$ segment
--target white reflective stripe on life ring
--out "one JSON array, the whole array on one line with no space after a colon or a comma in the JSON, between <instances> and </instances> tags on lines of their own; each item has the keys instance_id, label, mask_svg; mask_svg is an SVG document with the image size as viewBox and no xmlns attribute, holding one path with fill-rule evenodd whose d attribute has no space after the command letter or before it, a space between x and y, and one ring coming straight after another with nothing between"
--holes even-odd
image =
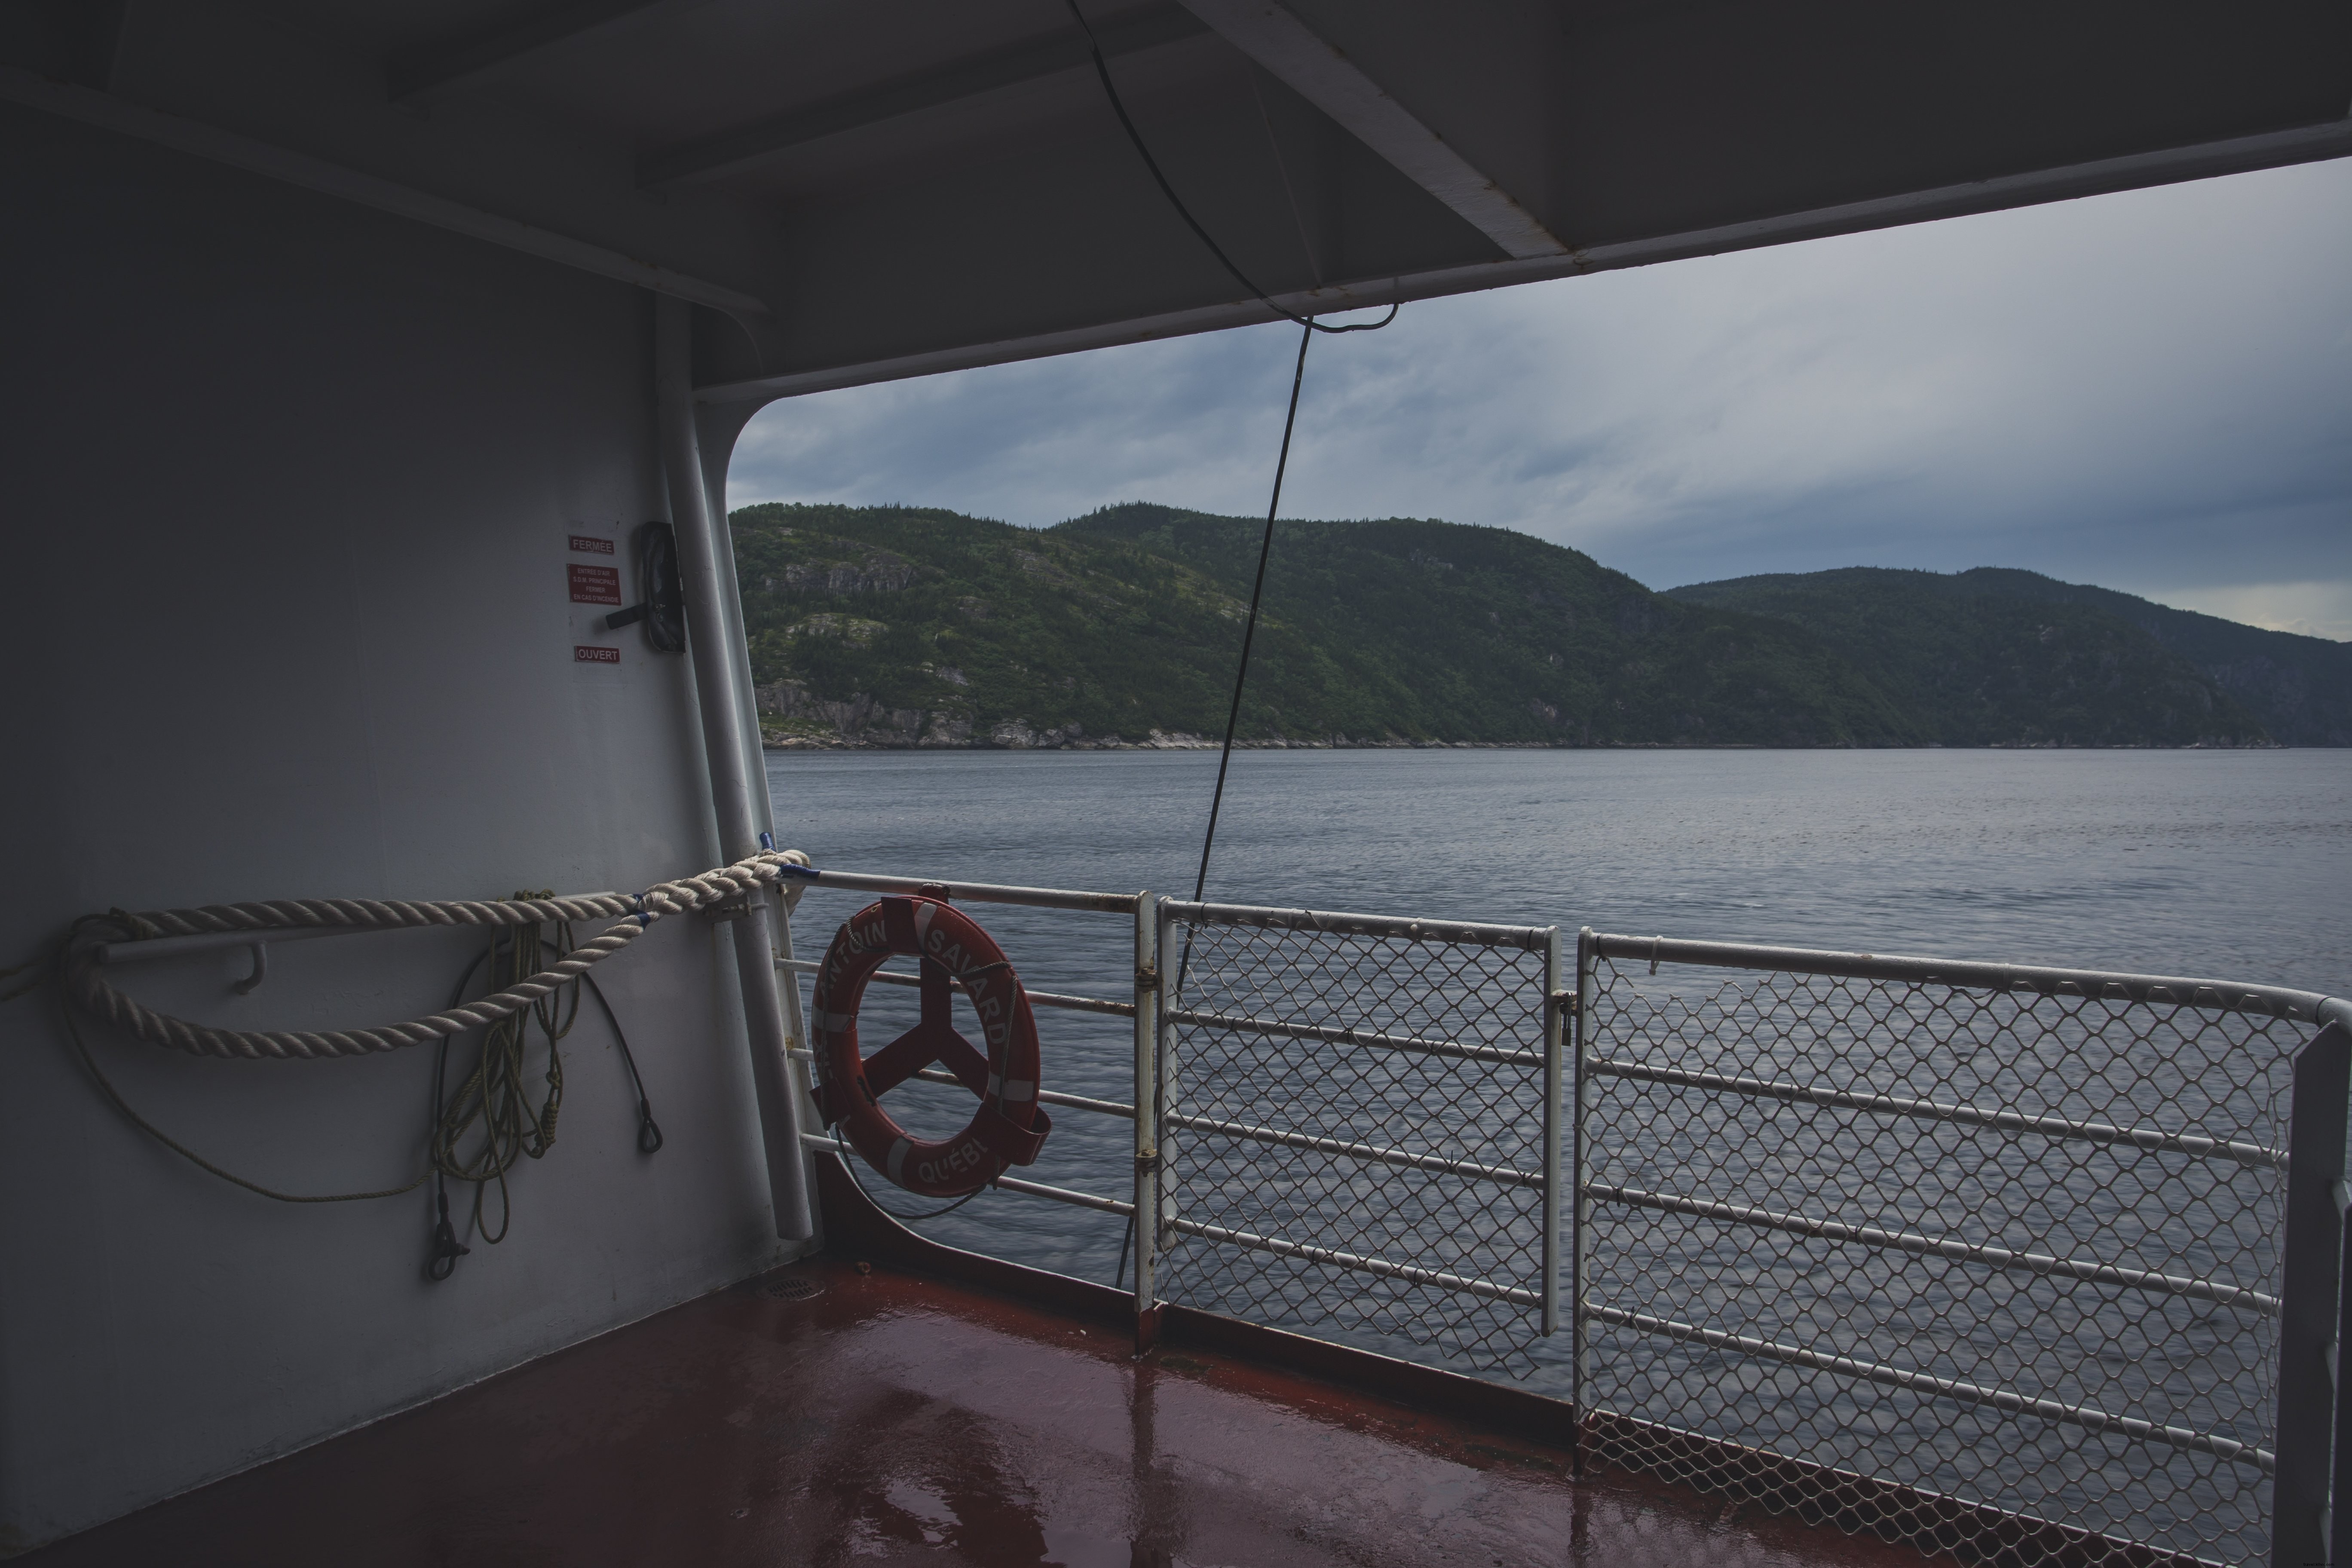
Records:
<instances>
[{"instance_id":1,"label":"white reflective stripe on life ring","mask_svg":"<svg viewBox=\"0 0 2352 1568\"><path fill-rule=\"evenodd\" d=\"M1037 1084L1033 1081L1014 1079L1006 1080L992 1072L988 1079L988 1093L1009 1102L1034 1102L1037 1093Z\"/></svg>"},{"instance_id":2,"label":"white reflective stripe on life ring","mask_svg":"<svg viewBox=\"0 0 2352 1568\"><path fill-rule=\"evenodd\" d=\"M911 1147L909 1141L901 1135L894 1143L887 1161L887 1176L895 1184L903 1184L901 1178L904 1164Z\"/></svg>"}]
</instances>

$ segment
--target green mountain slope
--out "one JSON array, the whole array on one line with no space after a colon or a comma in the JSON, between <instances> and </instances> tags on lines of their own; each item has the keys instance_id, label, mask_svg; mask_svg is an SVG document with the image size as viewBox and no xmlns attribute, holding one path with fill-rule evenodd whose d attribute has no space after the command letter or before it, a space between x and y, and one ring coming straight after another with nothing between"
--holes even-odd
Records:
<instances>
[{"instance_id":1,"label":"green mountain slope","mask_svg":"<svg viewBox=\"0 0 2352 1568\"><path fill-rule=\"evenodd\" d=\"M2023 572L1982 571L1949 575L1920 571L1853 568L1805 574L1763 575L1677 588L1669 596L1682 602L1770 616L1804 627L1869 672L1875 683L1943 745L2168 745L2260 743L2268 737L2263 721L2172 639L2162 639L2126 607L2161 608L2107 590L2081 590ZM2280 636L2236 627L2253 638Z\"/></svg>"},{"instance_id":2,"label":"green mountain slope","mask_svg":"<svg viewBox=\"0 0 2352 1568\"><path fill-rule=\"evenodd\" d=\"M1978 591L2014 598L2084 605L2105 611L2141 628L2210 678L2220 689L2256 718L2277 742L2296 746L2352 746L2352 644L2254 627L2208 615L2173 608L2110 589L2063 583L2037 574L2012 569L1980 568L1958 574L1957 580Z\"/></svg>"},{"instance_id":3,"label":"green mountain slope","mask_svg":"<svg viewBox=\"0 0 2352 1568\"><path fill-rule=\"evenodd\" d=\"M1079 744L1223 730L1260 523L1139 504L1116 508L1041 532L934 510L767 505L737 511L731 521L755 679L772 737L887 744ZM1855 668L1801 628L1662 597L1580 553L1508 531L1427 521L1282 523L1240 727L1248 740L1352 743L1472 742L1532 744L1908 745L1928 737Z\"/></svg>"}]
</instances>

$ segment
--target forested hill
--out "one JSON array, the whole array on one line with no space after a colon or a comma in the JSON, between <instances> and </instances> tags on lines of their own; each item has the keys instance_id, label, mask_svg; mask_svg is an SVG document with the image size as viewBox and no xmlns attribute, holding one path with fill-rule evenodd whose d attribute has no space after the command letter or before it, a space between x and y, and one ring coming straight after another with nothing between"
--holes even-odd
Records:
<instances>
[{"instance_id":1,"label":"forested hill","mask_svg":"<svg viewBox=\"0 0 2352 1568\"><path fill-rule=\"evenodd\" d=\"M1834 626L1827 636L1789 617L1655 594L1579 552L1507 531L1427 520L1280 523L1239 731L1256 743L1869 746L1952 742L1941 709L1918 704L1918 682L1888 679ZM762 505L734 513L733 536L763 724L772 743L1066 746L1192 743L1223 731L1262 522L1137 503L1036 531L934 509ZM2263 731L2205 677L2126 626L2147 647L2084 647L2080 655L2107 672L2093 722L2021 686L2009 728L1994 722L1977 743L2181 744L2260 742Z\"/></svg>"},{"instance_id":2,"label":"forested hill","mask_svg":"<svg viewBox=\"0 0 2352 1568\"><path fill-rule=\"evenodd\" d=\"M941 744L1128 743L1223 732L1262 523L1137 503L1038 531L934 510L769 505L738 510L731 519L754 674L771 738ZM1593 744L1889 745L1914 742L1920 732L1858 672L1807 633L1774 620L1675 603L1578 552L1502 530L1402 520L1280 524L1240 723L1244 739L1348 744L1444 742Z\"/></svg>"},{"instance_id":3,"label":"forested hill","mask_svg":"<svg viewBox=\"0 0 2352 1568\"><path fill-rule=\"evenodd\" d=\"M2248 735L2259 730L2281 744L2352 745L2352 646L2260 628L2161 605L2106 588L2066 584L2031 572L1987 567L1953 574L1853 567L1806 574L1754 576L1671 590L1678 601L1772 616L1803 626L1872 672L1874 680L1947 745L2012 742L2033 733L2082 744L2126 744L2194 729Z\"/></svg>"}]
</instances>

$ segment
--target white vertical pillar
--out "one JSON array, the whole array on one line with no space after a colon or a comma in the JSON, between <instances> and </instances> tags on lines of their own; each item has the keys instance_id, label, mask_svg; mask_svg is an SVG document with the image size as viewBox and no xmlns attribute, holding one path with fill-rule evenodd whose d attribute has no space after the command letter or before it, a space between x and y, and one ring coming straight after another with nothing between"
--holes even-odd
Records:
<instances>
[{"instance_id":1,"label":"white vertical pillar","mask_svg":"<svg viewBox=\"0 0 2352 1568\"><path fill-rule=\"evenodd\" d=\"M729 862L757 853L765 810L752 796L754 779L764 793L764 773L753 765L752 738L742 733L748 669L739 667L730 628L741 615L735 584L724 565L730 558L706 487L692 395L691 310L683 300L656 298L656 397L661 455L677 542L689 647L720 849ZM777 1236L797 1241L814 1236L806 1168L785 1056L786 1030L774 962L772 901L759 898L734 924L737 967Z\"/></svg>"},{"instance_id":2,"label":"white vertical pillar","mask_svg":"<svg viewBox=\"0 0 2352 1568\"><path fill-rule=\"evenodd\" d=\"M1561 988L1561 937L1557 926L1548 931L1544 952L1542 1011L1545 1060L1543 1085L1543 1207L1541 1332L1548 1337L1556 1331L1559 1320L1559 1289L1563 1192L1562 1173L1562 1095L1565 1023L1570 1000Z\"/></svg>"},{"instance_id":3,"label":"white vertical pillar","mask_svg":"<svg viewBox=\"0 0 2352 1568\"><path fill-rule=\"evenodd\" d=\"M1135 1183L1134 1186L1135 1309L1139 1318L1155 1302L1159 1198L1158 1015L1162 979L1159 970L1160 897L1147 892L1139 896L1134 917Z\"/></svg>"}]
</instances>

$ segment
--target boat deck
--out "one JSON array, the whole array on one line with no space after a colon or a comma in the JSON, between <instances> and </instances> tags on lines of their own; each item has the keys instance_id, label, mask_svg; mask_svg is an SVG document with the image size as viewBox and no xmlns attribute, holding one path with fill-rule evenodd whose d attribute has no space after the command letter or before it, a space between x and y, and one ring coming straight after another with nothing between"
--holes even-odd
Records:
<instances>
[{"instance_id":1,"label":"boat deck","mask_svg":"<svg viewBox=\"0 0 2352 1568\"><path fill-rule=\"evenodd\" d=\"M824 1257L702 1299L29 1554L26 1568L142 1564L1920 1564L1916 1552L1811 1528L1631 1477L1571 1483L1563 1452L1206 1348L1163 1345L1139 1361L1118 1328L892 1267Z\"/></svg>"}]
</instances>

